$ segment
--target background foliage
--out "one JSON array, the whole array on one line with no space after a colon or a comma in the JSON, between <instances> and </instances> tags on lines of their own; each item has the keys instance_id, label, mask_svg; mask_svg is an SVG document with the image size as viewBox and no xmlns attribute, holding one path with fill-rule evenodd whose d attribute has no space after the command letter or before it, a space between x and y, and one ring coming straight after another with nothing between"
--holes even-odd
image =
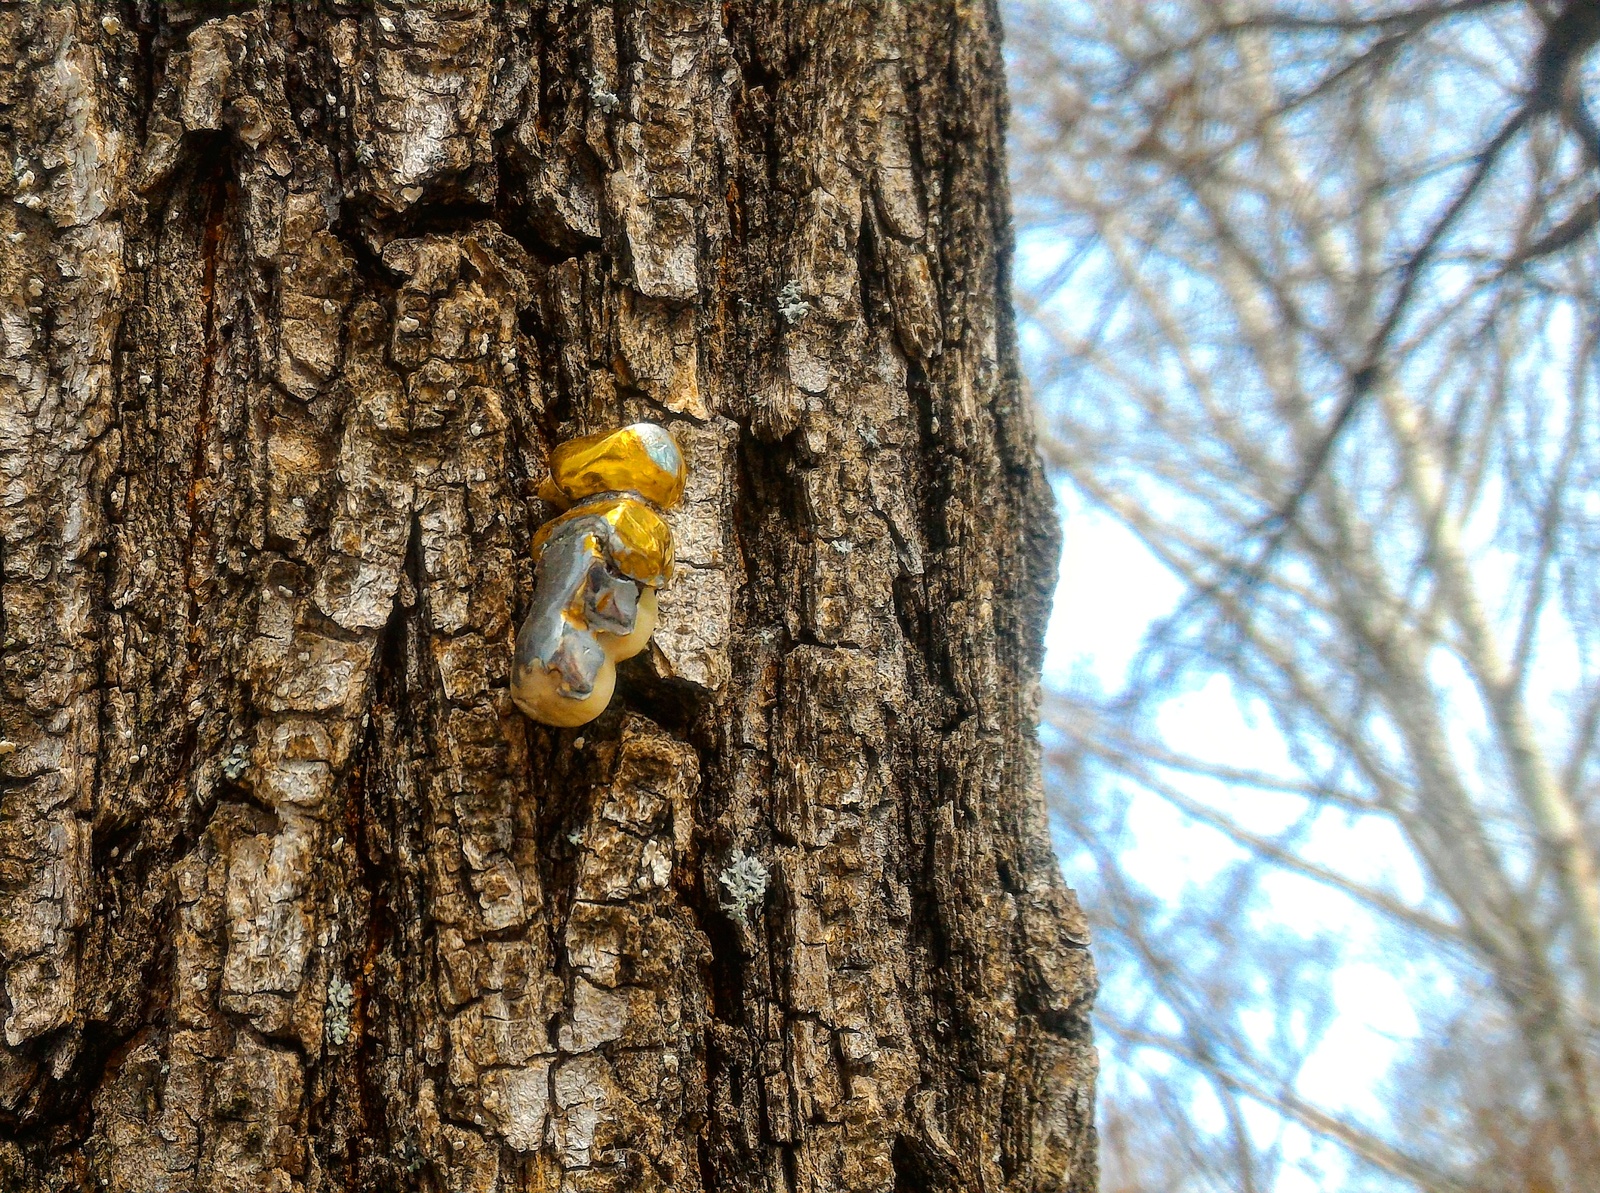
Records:
<instances>
[{"instance_id":1,"label":"background foliage","mask_svg":"<svg viewBox=\"0 0 1600 1193\"><path fill-rule=\"evenodd\" d=\"M1134 584L1156 560L1177 598L1127 593L1159 610L1128 666L1058 675L1045 708L1056 808L1071 876L1096 919L1107 1190L1370 1188L1569 1190L1600 1187L1600 907L1596 740L1600 733L1600 461L1596 221L1600 137L1589 111L1600 6L1460 0L1422 5L1277 0L1041 1L1011 6L1020 303L1047 454L1069 508L1068 539L1111 521L1118 529L1091 568L1063 574L1064 587ZM1386 997L1415 1025L1386 1048L1380 1085L1339 1090L1341 1018ZM1096 627L1066 625L1061 638L1081 645Z\"/></svg>"}]
</instances>

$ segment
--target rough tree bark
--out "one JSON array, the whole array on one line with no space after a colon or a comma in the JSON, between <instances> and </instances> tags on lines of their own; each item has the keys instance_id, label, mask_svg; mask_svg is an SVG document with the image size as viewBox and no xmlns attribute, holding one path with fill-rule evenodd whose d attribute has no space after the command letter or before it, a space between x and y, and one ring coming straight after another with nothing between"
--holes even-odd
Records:
<instances>
[{"instance_id":1,"label":"rough tree bark","mask_svg":"<svg viewBox=\"0 0 1600 1193\"><path fill-rule=\"evenodd\" d=\"M227 3L0 3L0 432L4 658L0 825L0 1189L1085 1190L1093 1188L1091 963L1043 826L1035 732L1037 674L1057 539L1018 378L1008 294L1002 67L993 5L944 2L337 0ZM532 589L526 544L546 511L534 496L552 442L642 416L671 425L694 469L655 650L627 665L612 710L580 732L527 723L507 699L511 635Z\"/></svg>"}]
</instances>

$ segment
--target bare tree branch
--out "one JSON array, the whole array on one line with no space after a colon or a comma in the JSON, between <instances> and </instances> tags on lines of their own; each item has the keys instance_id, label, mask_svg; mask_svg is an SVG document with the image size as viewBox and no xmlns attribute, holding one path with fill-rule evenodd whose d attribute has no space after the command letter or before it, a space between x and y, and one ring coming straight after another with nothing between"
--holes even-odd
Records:
<instances>
[{"instance_id":1,"label":"bare tree branch","mask_svg":"<svg viewBox=\"0 0 1600 1193\"><path fill-rule=\"evenodd\" d=\"M1523 1171L1532 1187L1587 1189L1600 1167L1597 859L1600 711L1600 482L1592 308L1600 286L1594 125L1582 91L1600 4L1309 3L1071 0L1064 25L1026 25L1018 46L1019 211L1033 238L1056 234L1069 269L1023 306L1035 331L1048 464L1183 585L1183 596L1150 626L1121 683L1046 702L1060 744L1049 757L1053 782L1073 784L1055 811L1086 851L1125 1023L1179 1042L1212 1072L1266 1091L1293 1065L1273 1052L1294 1005L1309 1015L1328 945L1276 935L1246 914L1274 874L1295 874L1339 895L1340 912L1406 943L1407 956L1452 974L1454 994L1416 995L1449 1032L1408 1045L1409 1099L1443 1101L1414 1147L1414 1183L1465 1174L1493 1189ZM1134 881L1144 811L1225 837L1229 861L1171 908ZM1163 718L1213 680L1281 746L1285 767L1162 740ZM1241 1093L1218 1086L1216 1128L1174 1124L1174 1157L1211 1140L1207 1172L1229 1157L1224 1183L1270 1182L1284 1159L1268 1134L1242 1142L1229 1111ZM1381 817L1397 828L1422 896L1315 847L1319 828L1343 815ZM1185 1086L1145 1065L1149 1107L1182 1113ZM1448 1052L1456 1039L1482 1040L1498 1065L1491 1080ZM1273 1023L1270 1045L1242 1020L1245 1008ZM1264 1004L1255 983L1282 983L1281 1003ZM1221 782L1237 794L1224 804L1198 785Z\"/></svg>"}]
</instances>

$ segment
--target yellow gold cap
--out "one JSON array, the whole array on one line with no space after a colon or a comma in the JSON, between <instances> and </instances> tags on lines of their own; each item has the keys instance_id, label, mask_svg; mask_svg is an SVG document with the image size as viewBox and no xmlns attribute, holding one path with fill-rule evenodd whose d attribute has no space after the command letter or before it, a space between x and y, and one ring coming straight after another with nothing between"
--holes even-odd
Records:
<instances>
[{"instance_id":1,"label":"yellow gold cap","mask_svg":"<svg viewBox=\"0 0 1600 1193\"><path fill-rule=\"evenodd\" d=\"M680 501L686 480L686 466L681 452L668 430L651 423L636 423L619 430L588 435L562 443L551 451L549 458L550 473L539 495L562 506L606 492L632 492L665 509Z\"/></svg>"}]
</instances>

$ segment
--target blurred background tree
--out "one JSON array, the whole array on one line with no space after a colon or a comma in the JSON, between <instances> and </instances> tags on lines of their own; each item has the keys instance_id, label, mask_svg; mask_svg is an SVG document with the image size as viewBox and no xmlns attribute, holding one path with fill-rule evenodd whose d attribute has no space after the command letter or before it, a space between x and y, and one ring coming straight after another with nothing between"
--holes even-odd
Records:
<instances>
[{"instance_id":1,"label":"blurred background tree","mask_svg":"<svg viewBox=\"0 0 1600 1193\"><path fill-rule=\"evenodd\" d=\"M1280 0L1019 0L1010 7L1021 305L1048 459L1068 504L1115 522L1182 585L1115 685L1083 672L1058 681L1045 703L1062 849L1099 932L1106 1190L1361 1188L1530 1191L1600 1189L1600 902L1596 784L1600 772L1600 396L1596 382L1600 136L1585 100L1596 88L1600 4L1491 2L1388 4ZM1341 1012L1340 973L1385 972L1418 1020L1368 1102L1326 1098L1305 1072ZM1210 862L1171 899L1141 866L1140 844L1161 816L1205 837ZM1229 702L1241 731L1198 743L1171 731L1174 707ZM1107 569L1062 576L1066 587L1120 582Z\"/></svg>"}]
</instances>

